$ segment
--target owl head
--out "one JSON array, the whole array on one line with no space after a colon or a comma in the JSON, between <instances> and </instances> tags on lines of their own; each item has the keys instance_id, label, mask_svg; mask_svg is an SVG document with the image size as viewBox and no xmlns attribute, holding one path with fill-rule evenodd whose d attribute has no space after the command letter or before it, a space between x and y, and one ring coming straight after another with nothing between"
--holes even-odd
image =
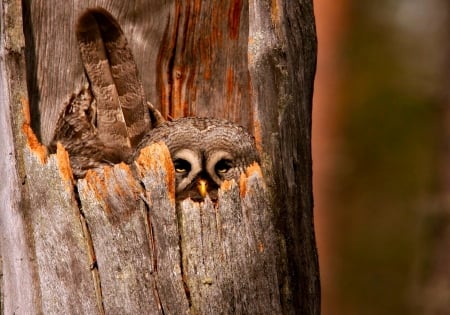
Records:
<instances>
[{"instance_id":1,"label":"owl head","mask_svg":"<svg viewBox=\"0 0 450 315\"><path fill-rule=\"evenodd\" d=\"M176 197L178 201L190 198L195 201L201 201L208 195L212 201L217 200L219 187L224 181L233 179L237 181L246 167L259 160L254 139L244 128L228 121L208 118L187 117L163 123L148 133L139 147L158 142L163 142L168 147L174 166L176 181Z\"/></svg>"}]
</instances>

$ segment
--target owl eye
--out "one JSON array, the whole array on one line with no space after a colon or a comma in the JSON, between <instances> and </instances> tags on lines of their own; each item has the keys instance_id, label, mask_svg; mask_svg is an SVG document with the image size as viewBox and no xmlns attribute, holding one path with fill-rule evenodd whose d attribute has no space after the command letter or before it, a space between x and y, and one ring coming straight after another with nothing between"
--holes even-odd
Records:
<instances>
[{"instance_id":1,"label":"owl eye","mask_svg":"<svg viewBox=\"0 0 450 315\"><path fill-rule=\"evenodd\" d=\"M174 167L176 172L179 173L188 173L191 169L191 164L187 161L183 159L176 159L174 162Z\"/></svg>"},{"instance_id":2,"label":"owl eye","mask_svg":"<svg viewBox=\"0 0 450 315\"><path fill-rule=\"evenodd\" d=\"M215 170L217 174L223 174L228 172L232 166L232 164L230 160L223 159L219 161L218 161L215 166Z\"/></svg>"}]
</instances>

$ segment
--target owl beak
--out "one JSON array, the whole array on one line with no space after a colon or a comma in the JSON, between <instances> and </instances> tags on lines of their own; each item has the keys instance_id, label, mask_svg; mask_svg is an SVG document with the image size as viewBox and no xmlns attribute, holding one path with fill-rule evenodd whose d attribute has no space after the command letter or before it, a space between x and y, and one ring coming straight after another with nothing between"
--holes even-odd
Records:
<instances>
[{"instance_id":1,"label":"owl beak","mask_svg":"<svg viewBox=\"0 0 450 315\"><path fill-rule=\"evenodd\" d=\"M197 185L198 185L197 187L200 194L202 198L205 198L207 194L207 182L205 180L199 179Z\"/></svg>"}]
</instances>

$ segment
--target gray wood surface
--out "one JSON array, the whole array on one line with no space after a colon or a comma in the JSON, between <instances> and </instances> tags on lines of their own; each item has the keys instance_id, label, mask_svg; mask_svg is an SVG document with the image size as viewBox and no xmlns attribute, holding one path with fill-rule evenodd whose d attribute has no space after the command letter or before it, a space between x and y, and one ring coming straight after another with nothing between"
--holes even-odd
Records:
<instances>
[{"instance_id":1,"label":"gray wood surface","mask_svg":"<svg viewBox=\"0 0 450 315\"><path fill-rule=\"evenodd\" d=\"M2 260L1 310L6 314L121 313L182 314L319 314L321 309L318 265L313 226L310 141L312 96L316 57L315 28L311 1L203 1L71 1L67 2L3 0L0 7L2 38L0 49L0 177L4 182L0 187L0 256ZM135 56L147 97L167 118L192 115L228 118L249 128L256 138L262 154L263 179L258 171L249 173L240 183L229 183L224 187L218 208L208 201L201 205L188 201L175 206L172 163L163 147L153 147L133 165L120 164L98 173L90 172L86 178L74 183L64 150L59 149L57 155L49 155L40 143L49 144L58 117L72 93L78 92L86 81L75 38L75 21L84 9L100 5L111 12L122 26Z\"/></svg>"},{"instance_id":2,"label":"gray wood surface","mask_svg":"<svg viewBox=\"0 0 450 315\"><path fill-rule=\"evenodd\" d=\"M43 143L47 145L51 141L56 123L61 112L72 94L80 90L87 81L84 72L75 35L75 28L78 17L88 8L102 7L109 11L118 21L122 27L128 39L136 61L148 100L156 103L158 99L156 76L157 62L160 46L170 12L174 11L175 1L164 1L160 0L144 1L145 0L126 2L119 0L96 0L92 1L76 0L65 1L63 5L59 0L32 1L26 0L23 7L24 15L24 27L26 44L28 83L33 129Z\"/></svg>"},{"instance_id":3,"label":"gray wood surface","mask_svg":"<svg viewBox=\"0 0 450 315\"><path fill-rule=\"evenodd\" d=\"M312 171L311 148L311 114L314 78L316 67L317 45L312 1L307 0L289 1L274 1L271 6L268 1L250 1L249 46L249 68L251 80L253 105L257 110L259 121L261 139L264 155L263 162L276 217L276 226L284 237L282 243L288 258L287 270L280 269L280 279L286 279L283 285L290 289L283 297L284 311L299 314L320 314L320 281L313 221Z\"/></svg>"},{"instance_id":4,"label":"gray wood surface","mask_svg":"<svg viewBox=\"0 0 450 315\"><path fill-rule=\"evenodd\" d=\"M21 128L24 120L22 107L27 98L25 59L23 54L24 42L22 34L21 5L19 1L3 1L0 7L1 38L0 45L0 175L2 182L0 186L0 254L2 261L2 283L0 290L2 304L1 309L6 314L15 312L20 313L33 313L38 293L32 262L32 254L33 250L29 245L28 231L25 218L27 205L22 201L23 189L22 184L25 180L22 149L24 145L24 138ZM24 286L28 290L23 290ZM11 17L20 17L15 19Z\"/></svg>"}]
</instances>

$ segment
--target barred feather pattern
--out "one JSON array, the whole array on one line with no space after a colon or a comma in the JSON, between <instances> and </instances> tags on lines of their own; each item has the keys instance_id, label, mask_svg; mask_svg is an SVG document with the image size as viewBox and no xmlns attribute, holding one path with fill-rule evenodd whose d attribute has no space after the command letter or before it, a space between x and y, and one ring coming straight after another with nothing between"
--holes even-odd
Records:
<instances>
[{"instance_id":1,"label":"barred feather pattern","mask_svg":"<svg viewBox=\"0 0 450 315\"><path fill-rule=\"evenodd\" d=\"M210 118L188 117L165 122L160 113L149 103L145 101L143 89L133 57L121 28L115 19L103 9L92 9L81 15L77 28L77 35L81 58L90 84L70 98L58 122L53 140L50 147L53 152L59 141L69 153L72 169L76 178L84 177L87 170L123 161L130 163L137 157L141 149L152 143L163 142L168 148L175 168L176 192L177 201L189 198L200 202L208 195L211 200L217 200L219 187L226 180L238 180L247 167L259 160L254 138L242 127L225 120Z\"/></svg>"},{"instance_id":2,"label":"barred feather pattern","mask_svg":"<svg viewBox=\"0 0 450 315\"><path fill-rule=\"evenodd\" d=\"M59 119L55 131L53 140L50 145L50 150L55 151L57 141L62 144L69 153L71 164L75 177L79 178L84 176L87 170L122 161L129 161L136 146L140 143L143 136L163 119L157 110L145 100L143 87L139 77L137 67L123 31L114 17L103 8L88 9L79 19L76 31L80 54L89 84L76 94L71 97Z\"/></svg>"}]
</instances>

